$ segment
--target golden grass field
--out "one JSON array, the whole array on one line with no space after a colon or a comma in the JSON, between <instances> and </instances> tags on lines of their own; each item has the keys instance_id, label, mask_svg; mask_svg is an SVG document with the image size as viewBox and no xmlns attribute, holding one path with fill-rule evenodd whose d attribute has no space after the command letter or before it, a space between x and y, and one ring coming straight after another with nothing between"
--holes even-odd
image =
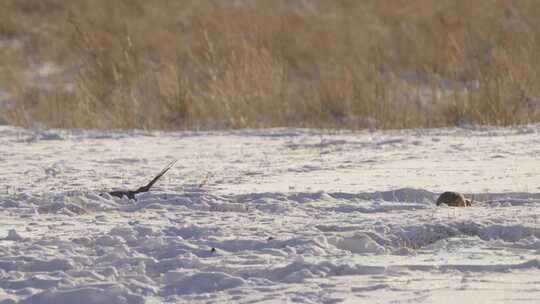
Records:
<instances>
[{"instance_id":1,"label":"golden grass field","mask_svg":"<svg viewBox=\"0 0 540 304\"><path fill-rule=\"evenodd\" d=\"M8 123L28 127L38 125L59 128L211 129L278 126L336 128L405 128L449 126L467 124L511 125L540 121L540 1L534 0L263 0L226 1L194 0L69 0L1 0L0 5L0 90L8 94L1 115Z\"/></svg>"}]
</instances>

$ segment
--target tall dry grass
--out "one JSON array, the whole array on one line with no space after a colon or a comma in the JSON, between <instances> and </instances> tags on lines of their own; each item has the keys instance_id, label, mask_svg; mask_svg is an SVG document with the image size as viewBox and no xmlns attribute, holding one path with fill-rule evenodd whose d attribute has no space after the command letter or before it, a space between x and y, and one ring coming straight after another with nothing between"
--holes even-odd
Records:
<instances>
[{"instance_id":1,"label":"tall dry grass","mask_svg":"<svg viewBox=\"0 0 540 304\"><path fill-rule=\"evenodd\" d=\"M389 128L434 127L471 123L506 125L540 121L540 2L535 0L437 0L387 0L230 1L188 0L180 1L106 0L2 0L0 4L0 89L7 92L11 98L4 105L4 118L16 125L29 126L40 124L52 127L175 129L201 129L286 126L336 128ZM48 61L60 66L60 71L36 78L36 67ZM6 41L19 42L17 47L6 46Z\"/></svg>"}]
</instances>

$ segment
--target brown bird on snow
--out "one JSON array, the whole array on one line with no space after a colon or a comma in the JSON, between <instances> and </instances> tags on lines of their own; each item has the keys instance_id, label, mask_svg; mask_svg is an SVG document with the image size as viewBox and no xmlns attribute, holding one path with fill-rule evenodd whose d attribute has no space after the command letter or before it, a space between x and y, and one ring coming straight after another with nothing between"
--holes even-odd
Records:
<instances>
[{"instance_id":1,"label":"brown bird on snow","mask_svg":"<svg viewBox=\"0 0 540 304\"><path fill-rule=\"evenodd\" d=\"M441 194L437 200L436 205L438 206L442 204L445 204L449 206L458 207L467 207L472 206L471 201L471 200L465 198L463 194L457 192L453 192L449 191Z\"/></svg>"},{"instance_id":2,"label":"brown bird on snow","mask_svg":"<svg viewBox=\"0 0 540 304\"><path fill-rule=\"evenodd\" d=\"M153 185L169 170L173 167L177 160L174 160L167 166L153 179L145 186L140 187L136 190L122 190L109 192L110 195L113 196L121 198L125 196L126 196L130 199L135 199L135 195L139 193L148 192Z\"/></svg>"}]
</instances>

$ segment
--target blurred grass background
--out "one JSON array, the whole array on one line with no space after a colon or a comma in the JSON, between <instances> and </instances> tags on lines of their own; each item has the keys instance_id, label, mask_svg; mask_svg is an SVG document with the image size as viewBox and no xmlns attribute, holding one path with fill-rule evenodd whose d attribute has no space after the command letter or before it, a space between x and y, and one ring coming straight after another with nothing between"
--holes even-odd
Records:
<instances>
[{"instance_id":1,"label":"blurred grass background","mask_svg":"<svg viewBox=\"0 0 540 304\"><path fill-rule=\"evenodd\" d=\"M0 117L11 124L27 127L39 125L58 128L132 128L169 130L277 127L281 126L331 128L405 128L450 126L467 124L508 125L540 121L540 1L534 0L269 0L178 0L1 0L0 8Z\"/></svg>"}]
</instances>

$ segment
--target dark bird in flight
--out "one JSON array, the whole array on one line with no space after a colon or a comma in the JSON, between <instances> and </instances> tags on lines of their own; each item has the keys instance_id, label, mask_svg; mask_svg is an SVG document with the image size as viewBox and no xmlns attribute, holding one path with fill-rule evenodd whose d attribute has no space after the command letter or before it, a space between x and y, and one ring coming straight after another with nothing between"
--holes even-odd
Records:
<instances>
[{"instance_id":1,"label":"dark bird in flight","mask_svg":"<svg viewBox=\"0 0 540 304\"><path fill-rule=\"evenodd\" d=\"M113 196L121 198L125 196L126 196L130 199L135 199L135 195L139 193L148 192L151 188L166 172L172 168L177 161L178 160L174 160L167 166L155 177L146 185L138 188L137 190L122 190L109 192L110 195Z\"/></svg>"}]
</instances>

